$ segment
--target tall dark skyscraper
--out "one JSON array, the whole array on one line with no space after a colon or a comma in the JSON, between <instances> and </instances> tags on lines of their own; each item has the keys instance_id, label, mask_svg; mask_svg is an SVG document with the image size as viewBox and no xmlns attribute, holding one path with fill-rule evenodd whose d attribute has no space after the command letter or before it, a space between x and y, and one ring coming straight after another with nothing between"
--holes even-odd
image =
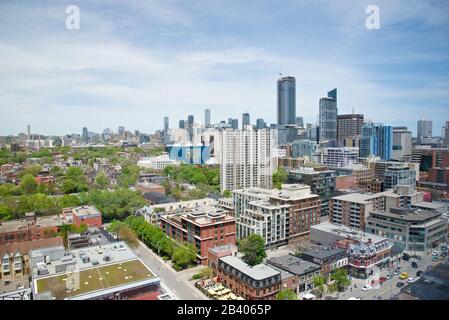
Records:
<instances>
[{"instance_id":1,"label":"tall dark skyscraper","mask_svg":"<svg viewBox=\"0 0 449 320\"><path fill-rule=\"evenodd\" d=\"M259 118L256 121L256 128L258 129L262 129L266 128L266 124L264 120L265 119Z\"/></svg>"},{"instance_id":2,"label":"tall dark skyscraper","mask_svg":"<svg viewBox=\"0 0 449 320\"><path fill-rule=\"evenodd\" d=\"M179 120L179 128L181 129L185 129L185 120Z\"/></svg>"},{"instance_id":3,"label":"tall dark skyscraper","mask_svg":"<svg viewBox=\"0 0 449 320\"><path fill-rule=\"evenodd\" d=\"M277 82L277 125L280 126L291 124L294 125L296 120L296 82L295 77L289 77L281 77Z\"/></svg>"},{"instance_id":4,"label":"tall dark skyscraper","mask_svg":"<svg viewBox=\"0 0 449 320\"><path fill-rule=\"evenodd\" d=\"M210 127L211 123L211 113L210 109L205 109L205 125L206 127Z\"/></svg>"},{"instance_id":5,"label":"tall dark skyscraper","mask_svg":"<svg viewBox=\"0 0 449 320\"><path fill-rule=\"evenodd\" d=\"M82 132L82 140L85 142L89 141L88 140L88 131L87 127L83 127Z\"/></svg>"},{"instance_id":6,"label":"tall dark skyscraper","mask_svg":"<svg viewBox=\"0 0 449 320\"><path fill-rule=\"evenodd\" d=\"M194 117L193 115L189 115L188 118L188 125L189 127L193 127L194 121Z\"/></svg>"},{"instance_id":7,"label":"tall dark skyscraper","mask_svg":"<svg viewBox=\"0 0 449 320\"><path fill-rule=\"evenodd\" d=\"M164 118L164 131L167 132L169 127L169 118L170 117L166 116Z\"/></svg>"},{"instance_id":8,"label":"tall dark skyscraper","mask_svg":"<svg viewBox=\"0 0 449 320\"><path fill-rule=\"evenodd\" d=\"M238 129L238 119L231 119L231 125L232 129Z\"/></svg>"},{"instance_id":9,"label":"tall dark skyscraper","mask_svg":"<svg viewBox=\"0 0 449 320\"><path fill-rule=\"evenodd\" d=\"M242 113L242 128L243 130L245 126L250 124L250 117L249 113Z\"/></svg>"},{"instance_id":10,"label":"tall dark skyscraper","mask_svg":"<svg viewBox=\"0 0 449 320\"><path fill-rule=\"evenodd\" d=\"M337 117L338 113L337 106L337 89L333 89L332 91L329 91L327 97L320 98L319 105L319 112L320 142L325 143L326 146L333 147L337 147Z\"/></svg>"},{"instance_id":11,"label":"tall dark skyscraper","mask_svg":"<svg viewBox=\"0 0 449 320\"><path fill-rule=\"evenodd\" d=\"M303 128L304 126L304 121L302 116L298 116L297 118L296 116L295 124L298 126Z\"/></svg>"}]
</instances>

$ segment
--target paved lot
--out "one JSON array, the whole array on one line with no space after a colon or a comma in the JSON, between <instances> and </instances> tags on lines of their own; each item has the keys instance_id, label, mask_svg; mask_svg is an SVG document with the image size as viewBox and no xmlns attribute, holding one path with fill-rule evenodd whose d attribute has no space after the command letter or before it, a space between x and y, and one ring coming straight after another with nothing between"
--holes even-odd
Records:
<instances>
[{"instance_id":1,"label":"paved lot","mask_svg":"<svg viewBox=\"0 0 449 320\"><path fill-rule=\"evenodd\" d=\"M171 268L158 256L139 241L139 246L133 249L134 251L156 275L160 277L162 288L170 294L174 295L175 299L184 300L204 300L209 299L194 287L193 283L186 281L185 272L180 274Z\"/></svg>"}]
</instances>

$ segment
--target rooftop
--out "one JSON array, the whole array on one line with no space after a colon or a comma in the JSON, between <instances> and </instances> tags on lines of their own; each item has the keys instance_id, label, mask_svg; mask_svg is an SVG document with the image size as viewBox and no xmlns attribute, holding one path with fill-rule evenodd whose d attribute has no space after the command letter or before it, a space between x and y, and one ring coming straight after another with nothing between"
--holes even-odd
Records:
<instances>
[{"instance_id":1,"label":"rooftop","mask_svg":"<svg viewBox=\"0 0 449 320\"><path fill-rule=\"evenodd\" d=\"M143 281L155 279L155 274L139 259L136 256L123 241L102 246L90 247L75 250L65 251L63 247L57 247L34 250L30 253L33 275L33 287L35 294L41 296L42 293L50 292L52 297L58 299L75 298L89 294L93 294L121 286L125 286ZM38 262L43 261L42 257L51 257L52 261ZM48 272L38 274L38 270L44 269ZM58 252L59 255L53 256L51 252ZM64 255L60 253L65 252Z\"/></svg>"},{"instance_id":2,"label":"rooftop","mask_svg":"<svg viewBox=\"0 0 449 320\"><path fill-rule=\"evenodd\" d=\"M362 204L369 204L370 202L366 200L369 199L370 195L365 194L361 193L350 193L352 194L347 194L339 196L334 197L331 199L334 199L348 202L352 202Z\"/></svg>"},{"instance_id":3,"label":"rooftop","mask_svg":"<svg viewBox=\"0 0 449 320\"><path fill-rule=\"evenodd\" d=\"M440 212L418 209L412 210L405 208L391 208L390 211L374 211L370 213L370 217L372 213L378 215L385 217L405 220L411 222L425 222L428 220L435 219L441 216Z\"/></svg>"},{"instance_id":4,"label":"rooftop","mask_svg":"<svg viewBox=\"0 0 449 320\"><path fill-rule=\"evenodd\" d=\"M268 264L273 265L279 268L287 271L296 275L300 275L317 270L320 270L321 267L317 264L307 261L293 255L289 254L284 256L274 257L266 261Z\"/></svg>"},{"instance_id":5,"label":"rooftop","mask_svg":"<svg viewBox=\"0 0 449 320\"><path fill-rule=\"evenodd\" d=\"M72 209L72 213L77 216L79 217L94 216L98 216L102 214L93 206L81 206L79 207L75 207Z\"/></svg>"},{"instance_id":6,"label":"rooftop","mask_svg":"<svg viewBox=\"0 0 449 320\"><path fill-rule=\"evenodd\" d=\"M344 249L334 247L324 246L320 246L306 251L305 250L304 254L320 259L324 259L338 254L344 253L347 251Z\"/></svg>"},{"instance_id":7,"label":"rooftop","mask_svg":"<svg viewBox=\"0 0 449 320\"><path fill-rule=\"evenodd\" d=\"M244 274L249 276L255 280L261 280L275 276L280 274L280 272L276 270L265 264L259 264L252 267L245 263L244 261L237 257L231 256L226 256L219 259L220 260L234 268Z\"/></svg>"},{"instance_id":8,"label":"rooftop","mask_svg":"<svg viewBox=\"0 0 449 320\"><path fill-rule=\"evenodd\" d=\"M348 227L341 225L336 225L326 221L315 225L311 226L311 230L314 229L321 231L335 234L347 239L347 238L359 241L368 241L368 239L375 243L384 241L386 238L376 235L365 232L361 230Z\"/></svg>"}]
</instances>

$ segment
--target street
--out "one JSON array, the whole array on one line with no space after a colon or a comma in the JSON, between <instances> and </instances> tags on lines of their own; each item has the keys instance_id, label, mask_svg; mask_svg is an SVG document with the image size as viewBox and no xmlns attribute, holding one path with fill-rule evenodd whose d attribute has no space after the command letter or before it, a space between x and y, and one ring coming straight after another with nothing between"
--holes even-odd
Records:
<instances>
[{"instance_id":1,"label":"street","mask_svg":"<svg viewBox=\"0 0 449 320\"><path fill-rule=\"evenodd\" d=\"M349 289L338 296L340 300L346 300L351 297L355 297L364 300L371 300L374 296L378 296L385 300L391 299L391 297L399 293L402 288L408 285L407 280L400 280L399 276L401 272L407 272L409 276L416 279L416 275L417 271L425 271L427 267L432 264L432 255L420 255L422 260L413 259L413 258L408 261L401 260L399 274L391 276L393 278L388 279L382 284L373 286L370 290L362 291L363 286L370 283L371 279L357 279L353 278L351 286L353 291ZM379 276L386 276L390 271L387 269L381 272ZM418 265L418 268L413 268L411 264L415 261ZM400 288L396 285L401 282L405 284ZM357 288L353 287L356 283Z\"/></svg>"},{"instance_id":2,"label":"street","mask_svg":"<svg viewBox=\"0 0 449 320\"><path fill-rule=\"evenodd\" d=\"M183 277L166 264L161 258L154 253L142 243L139 240L139 245L133 249L134 251L155 274L160 277L162 288L170 294L177 300L205 300L208 298L195 288L193 284L183 279Z\"/></svg>"}]
</instances>

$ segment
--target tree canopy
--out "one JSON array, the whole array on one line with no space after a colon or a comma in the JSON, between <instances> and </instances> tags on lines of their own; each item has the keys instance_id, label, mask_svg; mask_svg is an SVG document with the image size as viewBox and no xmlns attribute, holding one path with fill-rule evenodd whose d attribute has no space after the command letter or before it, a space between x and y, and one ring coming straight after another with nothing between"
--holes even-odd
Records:
<instances>
[{"instance_id":1,"label":"tree canopy","mask_svg":"<svg viewBox=\"0 0 449 320\"><path fill-rule=\"evenodd\" d=\"M265 247L265 242L261 235L253 234L249 236L238 241L238 247L239 251L243 253L243 259L248 265L253 266L262 263L266 256Z\"/></svg>"}]
</instances>

